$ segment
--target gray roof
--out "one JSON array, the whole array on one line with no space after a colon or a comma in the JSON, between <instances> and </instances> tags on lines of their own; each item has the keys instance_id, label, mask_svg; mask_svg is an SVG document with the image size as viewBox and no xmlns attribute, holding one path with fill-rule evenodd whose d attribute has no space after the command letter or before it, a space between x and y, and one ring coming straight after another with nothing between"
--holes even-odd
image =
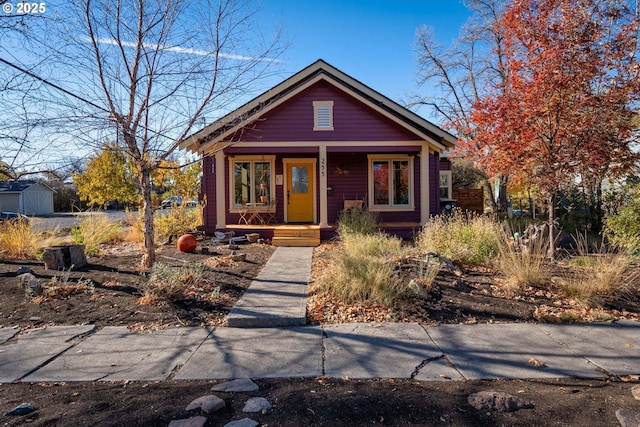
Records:
<instances>
[{"instance_id":1,"label":"gray roof","mask_svg":"<svg viewBox=\"0 0 640 427\"><path fill-rule=\"evenodd\" d=\"M5 193L19 193L39 183L33 180L23 180L21 181L0 181L0 194ZM52 189L45 184L42 184L47 188Z\"/></svg>"}]
</instances>

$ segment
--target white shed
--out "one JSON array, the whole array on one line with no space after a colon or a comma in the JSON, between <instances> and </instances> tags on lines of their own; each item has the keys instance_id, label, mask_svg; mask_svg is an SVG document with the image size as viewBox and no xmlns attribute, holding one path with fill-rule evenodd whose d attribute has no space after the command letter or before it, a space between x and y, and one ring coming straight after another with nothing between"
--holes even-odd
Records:
<instances>
[{"instance_id":1,"label":"white shed","mask_svg":"<svg viewBox=\"0 0 640 427\"><path fill-rule=\"evenodd\" d=\"M0 211L9 212L14 212L29 216L34 215L46 215L54 213L54 209L53 196L54 190L45 184L34 181L26 180L22 181L0 181Z\"/></svg>"}]
</instances>

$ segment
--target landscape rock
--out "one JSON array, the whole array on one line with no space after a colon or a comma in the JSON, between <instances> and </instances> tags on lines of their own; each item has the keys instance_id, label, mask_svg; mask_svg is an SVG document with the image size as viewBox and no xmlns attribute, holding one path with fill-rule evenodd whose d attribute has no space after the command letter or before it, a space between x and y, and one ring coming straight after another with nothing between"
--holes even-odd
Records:
<instances>
[{"instance_id":1,"label":"landscape rock","mask_svg":"<svg viewBox=\"0 0 640 427\"><path fill-rule=\"evenodd\" d=\"M36 409L31 403L22 403L10 411L6 413L5 412L5 416L20 416L29 414L37 410Z\"/></svg>"},{"instance_id":2,"label":"landscape rock","mask_svg":"<svg viewBox=\"0 0 640 427\"><path fill-rule=\"evenodd\" d=\"M255 413L262 412L271 409L272 405L265 398L261 397L254 397L247 400L244 407L242 411L244 412Z\"/></svg>"},{"instance_id":3,"label":"landscape rock","mask_svg":"<svg viewBox=\"0 0 640 427\"><path fill-rule=\"evenodd\" d=\"M619 408L615 413L616 417L620 423L621 427L640 427L640 412L624 408Z\"/></svg>"},{"instance_id":4,"label":"landscape rock","mask_svg":"<svg viewBox=\"0 0 640 427\"><path fill-rule=\"evenodd\" d=\"M25 273L18 276L20 283L20 285L24 290L36 295L42 295L44 290L38 279L34 275L30 273Z\"/></svg>"},{"instance_id":5,"label":"landscape rock","mask_svg":"<svg viewBox=\"0 0 640 427\"><path fill-rule=\"evenodd\" d=\"M217 396L213 395L207 395L198 398L194 400L186 407L186 411L192 411L197 409L201 409L204 413L210 414L219 410L225 407L225 401Z\"/></svg>"},{"instance_id":6,"label":"landscape rock","mask_svg":"<svg viewBox=\"0 0 640 427\"><path fill-rule=\"evenodd\" d=\"M530 409L534 407L532 403L518 397L501 392L489 391L482 391L468 396L468 403L476 409L484 411L489 410L501 412L513 412L522 409Z\"/></svg>"},{"instance_id":7,"label":"landscape rock","mask_svg":"<svg viewBox=\"0 0 640 427\"><path fill-rule=\"evenodd\" d=\"M187 419L173 420L169 423L168 427L204 427L207 421L207 418L203 416L192 417Z\"/></svg>"},{"instance_id":8,"label":"landscape rock","mask_svg":"<svg viewBox=\"0 0 640 427\"><path fill-rule=\"evenodd\" d=\"M259 423L249 418L242 418L244 419L232 421L224 425L223 427L255 427L259 425Z\"/></svg>"},{"instance_id":9,"label":"landscape rock","mask_svg":"<svg viewBox=\"0 0 640 427\"><path fill-rule=\"evenodd\" d=\"M215 385L212 389L213 391L228 392L254 392L259 391L259 386L250 379L238 379L222 383Z\"/></svg>"},{"instance_id":10,"label":"landscape rock","mask_svg":"<svg viewBox=\"0 0 640 427\"><path fill-rule=\"evenodd\" d=\"M632 394L636 400L640 400L640 384L639 384L632 386Z\"/></svg>"}]
</instances>

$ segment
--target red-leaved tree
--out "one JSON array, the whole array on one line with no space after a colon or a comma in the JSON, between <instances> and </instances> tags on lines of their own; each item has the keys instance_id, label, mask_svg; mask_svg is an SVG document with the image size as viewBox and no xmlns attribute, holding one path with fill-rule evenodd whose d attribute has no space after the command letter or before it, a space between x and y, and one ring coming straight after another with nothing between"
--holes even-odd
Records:
<instances>
[{"instance_id":1,"label":"red-leaved tree","mask_svg":"<svg viewBox=\"0 0 640 427\"><path fill-rule=\"evenodd\" d=\"M472 109L473 138L467 141L465 149L481 154L481 163L491 173L517 175L530 184L536 185L548 195L548 221L552 242L554 238L555 207L560 190L582 179L612 177L632 166L638 156L631 151L632 109L640 94L638 51L638 10L630 1L566 0L513 0L498 23L503 29L507 76L497 84L493 93L479 100ZM553 257L554 245L550 244L549 255Z\"/></svg>"}]
</instances>

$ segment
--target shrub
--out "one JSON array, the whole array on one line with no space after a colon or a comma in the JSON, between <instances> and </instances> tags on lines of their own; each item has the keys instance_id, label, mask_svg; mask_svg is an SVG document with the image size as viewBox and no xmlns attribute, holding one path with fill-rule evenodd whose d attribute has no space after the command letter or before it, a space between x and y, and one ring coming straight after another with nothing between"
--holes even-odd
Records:
<instances>
[{"instance_id":1,"label":"shrub","mask_svg":"<svg viewBox=\"0 0 640 427\"><path fill-rule=\"evenodd\" d=\"M0 223L0 253L11 258L34 258L38 247L38 235L33 230L30 221L26 219L18 218L19 219L7 220Z\"/></svg>"},{"instance_id":2,"label":"shrub","mask_svg":"<svg viewBox=\"0 0 640 427\"><path fill-rule=\"evenodd\" d=\"M549 237L548 233L541 233L539 237L527 240L521 237L517 237L507 225L500 233L501 239L498 249L497 266L504 276L506 289L514 291L525 286L538 286L544 283L549 279L548 272L548 261L547 254L549 242Z\"/></svg>"},{"instance_id":3,"label":"shrub","mask_svg":"<svg viewBox=\"0 0 640 427\"><path fill-rule=\"evenodd\" d=\"M156 215L154 222L155 237L158 242L167 242L173 237L179 236L183 234L195 231L203 224L203 220L202 216L203 210L201 206L195 208L187 207L184 204L173 208L166 214L160 215Z\"/></svg>"},{"instance_id":4,"label":"shrub","mask_svg":"<svg viewBox=\"0 0 640 427\"><path fill-rule=\"evenodd\" d=\"M417 247L423 252L436 252L458 265L480 265L485 264L492 260L498 252L500 240L500 228L498 224L487 217L468 213L463 213L459 210L455 210L451 216L438 216L431 219L428 223L424 225L416 240Z\"/></svg>"},{"instance_id":5,"label":"shrub","mask_svg":"<svg viewBox=\"0 0 640 427\"><path fill-rule=\"evenodd\" d=\"M338 231L341 236L353 234L363 234L368 235L375 234L377 230L378 220L377 215L374 213L357 207L342 211L338 220Z\"/></svg>"},{"instance_id":6,"label":"shrub","mask_svg":"<svg viewBox=\"0 0 640 427\"><path fill-rule=\"evenodd\" d=\"M78 215L79 220L78 225L72 229L72 233L76 242L84 245L85 253L90 256L94 256L100 253L100 246L106 243L112 242L117 240L121 225L110 220L108 216L101 213L92 212L87 214Z\"/></svg>"},{"instance_id":7,"label":"shrub","mask_svg":"<svg viewBox=\"0 0 640 427\"><path fill-rule=\"evenodd\" d=\"M604 235L614 244L631 252L636 252L640 251L640 185L636 185L632 190L626 205L618 210L618 214L607 215L604 220Z\"/></svg>"}]
</instances>

